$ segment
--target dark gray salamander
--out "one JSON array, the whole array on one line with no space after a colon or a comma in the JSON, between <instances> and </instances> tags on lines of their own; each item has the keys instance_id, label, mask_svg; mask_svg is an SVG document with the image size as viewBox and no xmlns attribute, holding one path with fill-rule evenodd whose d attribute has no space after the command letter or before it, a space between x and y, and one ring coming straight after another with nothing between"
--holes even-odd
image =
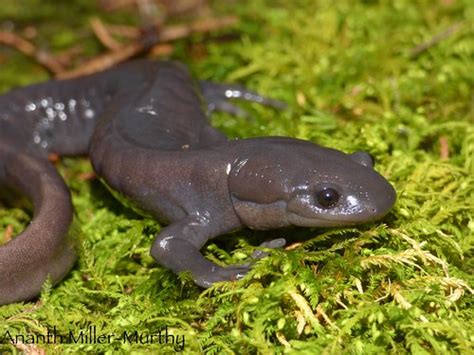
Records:
<instances>
[{"instance_id":1,"label":"dark gray salamander","mask_svg":"<svg viewBox=\"0 0 474 355\"><path fill-rule=\"evenodd\" d=\"M14 90L0 97L0 186L17 188L33 201L34 215L31 224L18 236L0 247L0 305L36 297L48 276L56 283L66 274L75 262L74 240L70 235L73 213L69 192L60 176L46 158L50 152L65 155L88 154L96 172L109 187L161 222L168 224L156 237L150 252L156 261L176 272L189 271L197 284L206 287L217 281L238 279L248 271L249 265L218 266L204 258L199 250L209 239L245 226L257 229L268 229L293 225L314 227L350 225L372 221L383 217L395 202L395 192L391 185L373 169L371 157L366 153L358 152L350 155L305 141L283 137L270 137L236 140L230 140L209 125L199 94L186 69L180 63L142 60L128 63L100 73L77 79L48 82ZM211 107L238 112L226 99L236 97L268 103L266 99L235 87L202 82L200 91ZM270 247L281 246L281 239L265 244Z\"/></svg>"}]
</instances>

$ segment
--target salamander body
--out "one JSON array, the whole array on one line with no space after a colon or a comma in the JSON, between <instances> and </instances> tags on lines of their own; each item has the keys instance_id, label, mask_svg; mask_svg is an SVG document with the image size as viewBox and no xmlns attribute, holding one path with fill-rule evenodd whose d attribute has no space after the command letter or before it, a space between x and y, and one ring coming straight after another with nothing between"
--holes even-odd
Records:
<instances>
[{"instance_id":1,"label":"salamander body","mask_svg":"<svg viewBox=\"0 0 474 355\"><path fill-rule=\"evenodd\" d=\"M47 159L49 154L70 155L88 154L98 176L114 191L157 220L168 225L156 237L150 251L156 261L177 273L188 270L198 285L207 287L218 281L239 279L248 271L249 265L218 266L204 258L199 250L209 239L240 228L268 229L290 226L326 227L358 224L376 220L384 216L395 202L395 191L389 183L374 170L371 157L365 152L347 154L309 142L286 137L271 137L231 140L208 124L202 100L211 108L239 112L229 103L228 98L241 98L268 104L277 103L238 87L205 82L195 83L184 66L175 62L157 62L143 60L127 63L106 71L81 78L48 82L14 90L0 97L0 186L16 188L33 201L34 215L31 224L18 236L0 247L0 304L28 300L38 295L45 280L50 276L55 283L65 276L75 262L74 239L70 232L73 216L70 194L61 177ZM281 239L265 244L270 247L282 246Z\"/></svg>"}]
</instances>

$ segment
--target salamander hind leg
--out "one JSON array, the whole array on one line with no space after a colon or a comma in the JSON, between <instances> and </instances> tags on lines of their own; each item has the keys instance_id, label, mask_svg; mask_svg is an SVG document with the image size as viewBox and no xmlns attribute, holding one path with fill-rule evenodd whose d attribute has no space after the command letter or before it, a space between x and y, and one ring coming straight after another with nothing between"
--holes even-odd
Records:
<instances>
[{"instance_id":1,"label":"salamander hind leg","mask_svg":"<svg viewBox=\"0 0 474 355\"><path fill-rule=\"evenodd\" d=\"M242 86L233 84L223 84L206 81L200 81L201 92L206 102L208 114L214 111L221 111L236 115L245 117L250 115L247 112L230 102L231 99L237 99L254 102L277 109L282 109L286 108L286 104L281 101L265 97L255 92L249 90Z\"/></svg>"}]
</instances>

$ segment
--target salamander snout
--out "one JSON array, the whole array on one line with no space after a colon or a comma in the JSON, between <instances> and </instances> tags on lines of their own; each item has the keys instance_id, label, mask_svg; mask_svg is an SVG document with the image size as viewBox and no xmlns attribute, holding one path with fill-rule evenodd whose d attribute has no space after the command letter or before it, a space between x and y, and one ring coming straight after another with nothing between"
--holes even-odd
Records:
<instances>
[{"instance_id":1,"label":"salamander snout","mask_svg":"<svg viewBox=\"0 0 474 355\"><path fill-rule=\"evenodd\" d=\"M373 160L366 152L359 152L349 155L330 149L324 149L324 159L318 159L313 158L314 168L294 175L294 187L287 204L288 219L291 224L299 226L339 226L359 224L375 221L386 215L393 206L396 200L396 192L390 183L382 176L373 169ZM307 165L311 166L309 160Z\"/></svg>"},{"instance_id":2,"label":"salamander snout","mask_svg":"<svg viewBox=\"0 0 474 355\"><path fill-rule=\"evenodd\" d=\"M377 198L375 198L370 201L366 201L365 204L366 204L365 209L367 214L367 218L370 218L370 220L377 220L385 216L393 206L396 200L396 193L394 189L390 183L384 181L381 187L379 187L377 194Z\"/></svg>"}]
</instances>

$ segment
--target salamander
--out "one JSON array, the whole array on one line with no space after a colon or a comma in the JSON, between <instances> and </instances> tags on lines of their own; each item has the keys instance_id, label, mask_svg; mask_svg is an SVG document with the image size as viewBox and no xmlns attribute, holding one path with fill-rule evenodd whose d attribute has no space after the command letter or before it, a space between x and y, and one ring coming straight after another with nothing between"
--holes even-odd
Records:
<instances>
[{"instance_id":1,"label":"salamander","mask_svg":"<svg viewBox=\"0 0 474 355\"><path fill-rule=\"evenodd\" d=\"M292 226L317 227L346 226L378 220L388 212L395 202L396 194L390 183L374 170L371 155L361 151L348 154L307 141L286 137L262 137L246 139L230 139L209 124L206 108L241 113L229 100L236 97L278 107L278 103L237 86L193 81L186 67L179 62L140 60L129 62L105 71L79 78L41 83L13 90L0 96L0 186L17 189L33 202L34 214L31 222L22 233L0 247L0 304L29 300L37 296L48 276L55 283L61 280L73 266L77 257L74 234L71 230L74 216L70 193L61 177L48 159L48 154L69 155L88 155L96 173L112 191L161 223L168 225L155 237L150 253L156 261L176 273L188 271L197 285L208 287L215 282L240 279L250 269L250 265L219 266L205 259L199 251L207 241L220 235L245 227L261 230ZM284 240L279 239L263 244L271 248L283 246Z\"/></svg>"}]
</instances>

